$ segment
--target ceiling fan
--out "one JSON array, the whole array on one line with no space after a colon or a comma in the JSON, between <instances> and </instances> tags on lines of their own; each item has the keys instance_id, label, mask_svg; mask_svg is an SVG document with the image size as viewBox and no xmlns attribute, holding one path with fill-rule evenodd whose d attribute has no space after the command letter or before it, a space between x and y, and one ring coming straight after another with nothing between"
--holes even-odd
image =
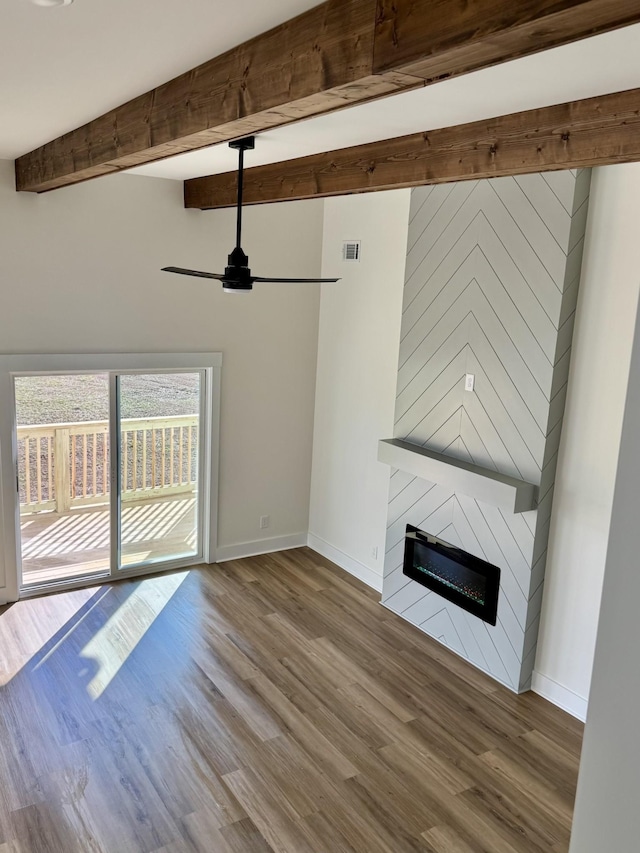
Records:
<instances>
[{"instance_id":1,"label":"ceiling fan","mask_svg":"<svg viewBox=\"0 0 640 853\"><path fill-rule=\"evenodd\" d=\"M247 137L229 143L229 147L239 152L237 211L237 225L236 246L228 258L228 265L225 269L224 274L213 273L177 267L164 267L162 271L216 280L222 282L224 293L248 292L252 290L254 282L285 283L325 283L336 282L340 280L336 278L277 278L253 276L248 265L249 261L241 246L243 186L244 168L244 152L255 148L255 137Z\"/></svg>"}]
</instances>

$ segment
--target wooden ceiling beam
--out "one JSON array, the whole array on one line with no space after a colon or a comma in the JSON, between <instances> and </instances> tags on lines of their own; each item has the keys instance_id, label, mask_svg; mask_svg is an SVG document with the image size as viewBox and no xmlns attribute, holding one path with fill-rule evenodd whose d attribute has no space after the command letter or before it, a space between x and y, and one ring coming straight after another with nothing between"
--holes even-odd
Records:
<instances>
[{"instance_id":1,"label":"wooden ceiling beam","mask_svg":"<svg viewBox=\"0 0 640 853\"><path fill-rule=\"evenodd\" d=\"M447 182L640 161L640 89L628 91L426 132L249 169L245 171L244 198L246 205L315 198L409 187ZM236 203L236 173L226 173L185 181L185 207L204 209L231 207Z\"/></svg>"},{"instance_id":2,"label":"wooden ceiling beam","mask_svg":"<svg viewBox=\"0 0 640 853\"><path fill-rule=\"evenodd\" d=\"M638 21L638 0L561 0L516 0L510 3L503 0L427 0L423 3L404 0L379 0L374 41L374 71L379 74L391 69L422 78L428 83L482 68L558 46Z\"/></svg>"},{"instance_id":3,"label":"wooden ceiling beam","mask_svg":"<svg viewBox=\"0 0 640 853\"><path fill-rule=\"evenodd\" d=\"M499 0L340 0L326 0L321 5L253 39L21 157L16 162L16 188L21 191L42 192L255 133L463 73L640 21L640 4L635 0L520 0L510 3Z\"/></svg>"}]
</instances>

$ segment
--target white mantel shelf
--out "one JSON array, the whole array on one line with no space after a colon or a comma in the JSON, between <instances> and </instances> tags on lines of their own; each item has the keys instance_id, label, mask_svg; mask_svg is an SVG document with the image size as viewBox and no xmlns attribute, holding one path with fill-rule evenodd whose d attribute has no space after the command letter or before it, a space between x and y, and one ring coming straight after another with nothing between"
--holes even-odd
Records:
<instances>
[{"instance_id":1,"label":"white mantel shelf","mask_svg":"<svg viewBox=\"0 0 640 853\"><path fill-rule=\"evenodd\" d=\"M508 513L522 513L536 508L537 488L533 485L457 459L453 457L431 451L421 446L397 439L379 440L378 461L428 481L449 487L455 492L464 494L482 502L495 506Z\"/></svg>"}]
</instances>

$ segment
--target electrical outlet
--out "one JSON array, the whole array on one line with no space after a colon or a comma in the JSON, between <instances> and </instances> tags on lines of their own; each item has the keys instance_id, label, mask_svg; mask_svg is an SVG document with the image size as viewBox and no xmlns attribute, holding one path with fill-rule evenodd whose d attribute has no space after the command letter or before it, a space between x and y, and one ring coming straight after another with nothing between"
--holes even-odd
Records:
<instances>
[{"instance_id":1,"label":"electrical outlet","mask_svg":"<svg viewBox=\"0 0 640 853\"><path fill-rule=\"evenodd\" d=\"M473 392L475 383L475 376L472 374L466 374L465 379L465 391Z\"/></svg>"},{"instance_id":2,"label":"electrical outlet","mask_svg":"<svg viewBox=\"0 0 640 853\"><path fill-rule=\"evenodd\" d=\"M378 556L378 548L377 546L373 546L371 550L371 557L375 560L377 560Z\"/></svg>"},{"instance_id":3,"label":"electrical outlet","mask_svg":"<svg viewBox=\"0 0 640 853\"><path fill-rule=\"evenodd\" d=\"M270 523L270 517L269 515L265 515L260 517L260 529L266 529L269 527Z\"/></svg>"}]
</instances>

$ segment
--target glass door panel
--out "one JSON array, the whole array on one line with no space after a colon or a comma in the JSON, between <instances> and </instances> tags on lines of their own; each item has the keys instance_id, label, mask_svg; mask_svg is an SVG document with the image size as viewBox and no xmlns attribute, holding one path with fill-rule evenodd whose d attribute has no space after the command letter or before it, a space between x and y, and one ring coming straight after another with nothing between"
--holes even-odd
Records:
<instances>
[{"instance_id":1,"label":"glass door panel","mask_svg":"<svg viewBox=\"0 0 640 853\"><path fill-rule=\"evenodd\" d=\"M14 378L21 550L23 587L30 587L108 573L110 567L109 374L75 374L18 376Z\"/></svg>"},{"instance_id":2,"label":"glass door panel","mask_svg":"<svg viewBox=\"0 0 640 853\"><path fill-rule=\"evenodd\" d=\"M185 372L145 373L127 373L118 375L116 383L117 405L120 443L118 454L119 509L118 514L118 568L122 570L149 564L195 557L201 554L201 536L199 520L200 470L200 439L202 376L200 371Z\"/></svg>"}]
</instances>

